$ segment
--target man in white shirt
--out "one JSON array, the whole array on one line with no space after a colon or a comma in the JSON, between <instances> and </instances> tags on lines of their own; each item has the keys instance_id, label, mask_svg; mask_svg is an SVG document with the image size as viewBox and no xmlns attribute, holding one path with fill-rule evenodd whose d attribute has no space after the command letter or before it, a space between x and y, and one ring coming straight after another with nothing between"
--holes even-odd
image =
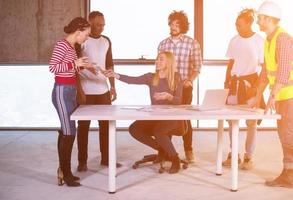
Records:
<instances>
[{"instance_id":1,"label":"man in white shirt","mask_svg":"<svg viewBox=\"0 0 293 200\"><path fill-rule=\"evenodd\" d=\"M227 104L232 105L236 105L245 104L250 106L254 104L258 79L258 72L262 69L260 65L264 63L264 39L252 30L252 25L254 21L254 11L251 9L244 9L238 16L235 24L238 34L231 39L226 55L229 59L228 65L226 73L225 88L229 89L229 95L227 100ZM246 120L247 128L247 133L244 158L242 164L240 158L238 158L238 163L241 163L240 168L246 170L253 168L252 157L255 149L256 143L257 124L256 120ZM227 160L223 162L224 166L231 166L231 153L228 154ZM230 144L231 142L231 122L229 121L229 126Z\"/></svg>"},{"instance_id":2,"label":"man in white shirt","mask_svg":"<svg viewBox=\"0 0 293 200\"><path fill-rule=\"evenodd\" d=\"M86 42L81 45L81 52L82 56L86 56L91 63L97 68L95 74L88 70L83 70L79 75L82 88L86 96L85 104L92 105L94 104L99 105L110 105L116 98L116 94L114 78L107 78L100 72L107 69L113 69L113 63L111 46L111 42L109 38L100 34L104 31L105 22L104 15L98 11L94 11L89 14L89 21L91 25L91 31L90 36ZM87 171L88 143L88 134L90 125L90 121L86 121L78 120L78 132L77 136L78 148L78 159L79 163L78 167L78 171ZM99 135L101 158L100 164L108 167L108 150L109 128L109 122L105 121L99 120ZM117 167L121 167L121 164L117 163ZM110 89L109 86L108 79L110 83Z\"/></svg>"}]
</instances>

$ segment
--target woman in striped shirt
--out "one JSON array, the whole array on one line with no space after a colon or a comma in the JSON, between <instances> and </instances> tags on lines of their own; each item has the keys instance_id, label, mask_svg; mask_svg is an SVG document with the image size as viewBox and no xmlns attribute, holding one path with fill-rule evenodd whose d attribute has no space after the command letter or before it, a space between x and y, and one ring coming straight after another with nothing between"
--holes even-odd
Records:
<instances>
[{"instance_id":1,"label":"woman in striped shirt","mask_svg":"<svg viewBox=\"0 0 293 200\"><path fill-rule=\"evenodd\" d=\"M68 35L64 38L57 42L54 48L50 62L49 71L55 74L55 82L52 94L52 102L57 111L60 121L62 130L59 131L58 144L59 166L57 171L58 179L58 185L63 185L64 181L68 186L80 186L79 179L80 178L72 175L71 168L71 154L76 132L75 121L70 120L70 116L76 107L77 106L76 99L76 72L83 69L91 69L91 64L87 62L87 57L77 58L75 45L81 44L87 39L90 32L90 24L84 18L78 17L72 20L68 25L64 27L64 31Z\"/></svg>"}]
</instances>

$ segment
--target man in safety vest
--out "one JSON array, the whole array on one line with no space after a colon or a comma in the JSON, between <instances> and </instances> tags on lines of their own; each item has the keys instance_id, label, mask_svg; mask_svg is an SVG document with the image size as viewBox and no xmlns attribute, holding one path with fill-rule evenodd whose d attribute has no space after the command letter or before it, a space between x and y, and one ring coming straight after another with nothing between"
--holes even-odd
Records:
<instances>
[{"instance_id":1,"label":"man in safety vest","mask_svg":"<svg viewBox=\"0 0 293 200\"><path fill-rule=\"evenodd\" d=\"M281 18L281 8L275 3L270 1L266 1L259 7L257 24L259 25L261 31L265 32L267 36L264 49L265 59L265 67L261 70L260 80L258 88L258 97L262 94L268 83L270 87L270 94L265 111L274 110L281 115L281 119L277 123L279 138L282 145L283 153L283 171L278 177L271 181L266 181L266 186L277 187L284 187L293 188L293 39L285 30L278 26L278 24Z\"/></svg>"}]
</instances>

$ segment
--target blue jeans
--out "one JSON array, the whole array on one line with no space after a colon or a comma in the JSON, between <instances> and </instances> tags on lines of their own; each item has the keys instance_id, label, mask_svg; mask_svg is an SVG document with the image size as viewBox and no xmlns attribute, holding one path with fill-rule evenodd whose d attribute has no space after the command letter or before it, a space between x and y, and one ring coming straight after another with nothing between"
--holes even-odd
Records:
<instances>
[{"instance_id":1,"label":"blue jeans","mask_svg":"<svg viewBox=\"0 0 293 200\"><path fill-rule=\"evenodd\" d=\"M59 84L55 83L54 86L52 93L52 101L54 106L57 111L61 125L61 130L62 128L63 135L76 135L76 129L75 122L74 120L70 120L70 117L73 112L76 108L77 107L76 96L76 87L75 85Z\"/></svg>"}]
</instances>

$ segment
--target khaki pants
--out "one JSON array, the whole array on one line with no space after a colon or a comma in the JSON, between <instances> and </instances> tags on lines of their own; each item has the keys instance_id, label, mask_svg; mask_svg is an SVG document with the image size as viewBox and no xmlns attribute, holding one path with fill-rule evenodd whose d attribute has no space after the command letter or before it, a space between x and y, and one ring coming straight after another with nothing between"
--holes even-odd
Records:
<instances>
[{"instance_id":1,"label":"khaki pants","mask_svg":"<svg viewBox=\"0 0 293 200\"><path fill-rule=\"evenodd\" d=\"M256 146L256 142L257 126L257 121L255 120L246 120L247 130L246 140L245 145L245 154L251 158L255 150ZM230 120L228 121L229 125L229 131L230 145L230 149L232 146L231 142L232 140L232 125Z\"/></svg>"},{"instance_id":2,"label":"khaki pants","mask_svg":"<svg viewBox=\"0 0 293 200\"><path fill-rule=\"evenodd\" d=\"M284 168L287 169L293 169L293 99L287 99L289 100L280 101L276 102L276 109L277 113L281 115L281 119L277 121L278 131L280 141L282 145L283 153L283 160Z\"/></svg>"}]
</instances>

